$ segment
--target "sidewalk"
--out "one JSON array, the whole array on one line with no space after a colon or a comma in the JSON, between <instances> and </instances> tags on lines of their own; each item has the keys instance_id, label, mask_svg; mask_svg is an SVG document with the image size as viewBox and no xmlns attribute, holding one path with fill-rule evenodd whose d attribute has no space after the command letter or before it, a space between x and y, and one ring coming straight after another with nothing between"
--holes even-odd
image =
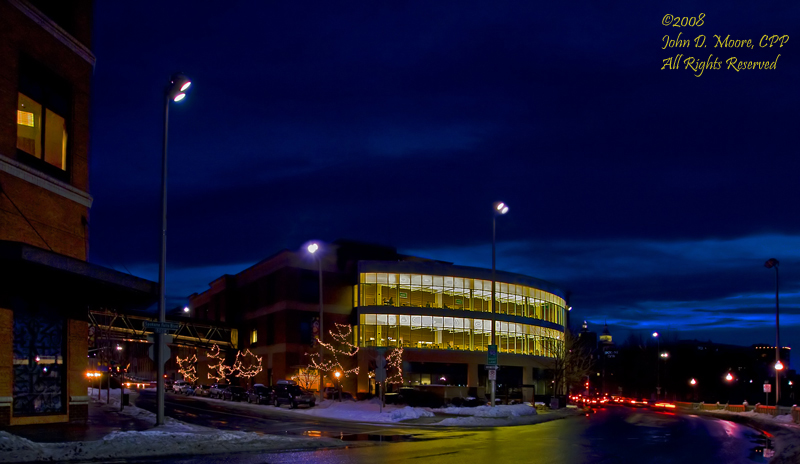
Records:
<instances>
[{"instance_id":1,"label":"sidewalk","mask_svg":"<svg viewBox=\"0 0 800 464\"><path fill-rule=\"evenodd\" d=\"M105 391L98 402L96 389L90 396L88 424L48 424L0 428L0 463L10 463L40 461L61 461L116 460L128 458L148 458L254 452L271 452L289 450L314 450L347 446L342 441L336 439L266 435L250 432L225 431L184 423L165 416L165 425L155 426L155 414L133 406L127 406L120 412L120 390L111 390L110 404L106 403ZM131 402L135 401L135 395L131 394Z\"/></svg>"},{"instance_id":2,"label":"sidewalk","mask_svg":"<svg viewBox=\"0 0 800 464\"><path fill-rule=\"evenodd\" d=\"M98 401L96 393L89 401L87 424L71 424L67 423L51 424L42 424L8 427L0 427L0 431L5 431L37 443L51 443L101 440L106 436L114 432L125 431L144 431L155 427L155 422L141 418L120 413L118 398L112 398L111 402L107 404L105 390ZM132 391L130 399L132 405L135 401L136 393Z\"/></svg>"}]
</instances>

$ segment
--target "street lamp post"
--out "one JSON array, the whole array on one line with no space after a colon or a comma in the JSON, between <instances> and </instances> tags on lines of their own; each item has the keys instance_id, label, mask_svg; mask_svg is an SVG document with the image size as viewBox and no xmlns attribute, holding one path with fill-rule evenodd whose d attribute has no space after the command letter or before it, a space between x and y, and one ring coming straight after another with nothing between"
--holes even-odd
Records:
<instances>
[{"instance_id":1,"label":"street lamp post","mask_svg":"<svg viewBox=\"0 0 800 464\"><path fill-rule=\"evenodd\" d=\"M771 258L765 262L765 268L774 268L776 277L776 292L775 301L776 313L775 317L776 321L776 335L775 358L776 382L775 397L776 405L777 407L780 396L780 383L779 376L783 366L780 360L779 328L779 262L776 258Z\"/></svg>"},{"instance_id":2,"label":"street lamp post","mask_svg":"<svg viewBox=\"0 0 800 464\"><path fill-rule=\"evenodd\" d=\"M321 368L323 360L323 346L321 342L323 341L323 314L324 316L323 307L323 276L322 271L321 256L316 255L316 253L319 249L319 245L317 243L313 243L307 246L308 252L315 256L318 262L319 272L319 326L318 330L319 336L319 363L320 367L319 372L319 402L323 402L323 372Z\"/></svg>"},{"instance_id":3,"label":"street lamp post","mask_svg":"<svg viewBox=\"0 0 800 464\"><path fill-rule=\"evenodd\" d=\"M337 393L339 402L343 401L342 400L341 396L341 386L340 379L341 373L337 370L334 375L335 375L337 382Z\"/></svg>"},{"instance_id":4,"label":"street lamp post","mask_svg":"<svg viewBox=\"0 0 800 464\"><path fill-rule=\"evenodd\" d=\"M491 338L491 345L496 348L495 324L496 304L496 297L495 293L496 281L496 220L497 216L506 214L509 209L505 203L501 202L497 202L493 204L492 229L492 271L491 304L491 320L490 324ZM490 395L491 407L495 407L496 385L496 379L490 379ZM493 366L495 370L498 366Z\"/></svg>"},{"instance_id":5,"label":"street lamp post","mask_svg":"<svg viewBox=\"0 0 800 464\"><path fill-rule=\"evenodd\" d=\"M162 177L161 188L162 222L161 253L159 268L159 299L158 303L159 313L159 322L165 323L165 282L166 260L167 226L167 154L169 109L170 101L178 102L185 98L187 89L191 86L191 81L184 75L179 73L172 76L164 91L164 123L162 157ZM154 337L155 347L154 351L157 368L157 408L156 425L164 425L164 363L162 362L163 336L162 332L156 332Z\"/></svg>"},{"instance_id":6,"label":"street lamp post","mask_svg":"<svg viewBox=\"0 0 800 464\"><path fill-rule=\"evenodd\" d=\"M658 399L660 392L661 387L660 386L660 340L658 332L654 332L652 335L657 341L657 364L656 368L657 376L657 392L656 399Z\"/></svg>"}]
</instances>

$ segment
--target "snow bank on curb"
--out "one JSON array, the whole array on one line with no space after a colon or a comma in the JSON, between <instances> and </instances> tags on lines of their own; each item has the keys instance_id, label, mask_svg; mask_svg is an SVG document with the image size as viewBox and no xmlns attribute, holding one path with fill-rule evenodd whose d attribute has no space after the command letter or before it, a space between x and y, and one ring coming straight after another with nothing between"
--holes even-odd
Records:
<instances>
[{"instance_id":1,"label":"snow bank on curb","mask_svg":"<svg viewBox=\"0 0 800 464\"><path fill-rule=\"evenodd\" d=\"M529 404L507 405L499 405L493 408L487 405L475 407L450 407L434 410L435 412L452 415L481 417L486 418L503 418L524 416L537 414L536 409Z\"/></svg>"},{"instance_id":2,"label":"snow bank on curb","mask_svg":"<svg viewBox=\"0 0 800 464\"><path fill-rule=\"evenodd\" d=\"M414 408L406 406L388 405L382 408L378 399L374 398L371 400L358 402L350 401L339 402L330 400L325 401L318 407L294 410L295 413L309 416L353 421L386 423L435 416L432 412L425 408Z\"/></svg>"}]
</instances>

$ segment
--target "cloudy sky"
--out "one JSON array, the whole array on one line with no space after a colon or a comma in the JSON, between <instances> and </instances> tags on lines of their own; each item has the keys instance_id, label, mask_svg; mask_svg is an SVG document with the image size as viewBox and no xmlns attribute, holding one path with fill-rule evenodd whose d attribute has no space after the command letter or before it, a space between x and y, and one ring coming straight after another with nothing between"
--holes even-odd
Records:
<instances>
[{"instance_id":1,"label":"cloudy sky","mask_svg":"<svg viewBox=\"0 0 800 464\"><path fill-rule=\"evenodd\" d=\"M491 267L491 204L498 199L510 204L510 212L498 220L498 268L548 280L572 292L573 321L587 319L594 328L607 320L618 340L656 330L681 338L740 344L774 343L775 271L763 267L768 258L780 259L782 343L800 342L800 218L796 211L800 170L800 35L793 36L800 14L797 2L669 2L609 2L591 5L557 2L434 1L388 2L153 2L133 3L96 2L93 49L97 57L93 89L91 167L92 180L91 261L156 281L160 238L160 178L163 113L162 90L172 72L183 71L195 82L189 97L170 109L167 296L176 305L223 273L236 273L283 248L298 249L306 240L347 238L395 246L402 252L479 267ZM662 26L666 14L693 18L694 27ZM775 69L732 69L728 59L769 65ZM719 64L719 69L686 69L686 59ZM788 42L762 47L764 37L790 35ZM669 46L663 37L688 41L689 48ZM680 54L677 69L663 69L665 60ZM719 47L715 35L732 46L749 39L753 46Z\"/></svg>"}]
</instances>

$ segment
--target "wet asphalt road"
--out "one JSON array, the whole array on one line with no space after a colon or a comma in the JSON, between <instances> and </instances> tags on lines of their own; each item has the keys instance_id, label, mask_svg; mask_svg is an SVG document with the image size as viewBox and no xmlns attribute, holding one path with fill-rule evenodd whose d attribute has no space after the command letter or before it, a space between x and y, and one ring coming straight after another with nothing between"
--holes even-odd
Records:
<instances>
[{"instance_id":1,"label":"wet asphalt road","mask_svg":"<svg viewBox=\"0 0 800 464\"><path fill-rule=\"evenodd\" d=\"M220 429L254 432L275 435L292 435L316 437L320 436L338 438L348 441L367 439L380 439L377 435L383 436L385 441L402 440L409 436L423 432L416 425L378 424L365 424L294 415L287 411L287 406L278 408L268 405L262 405L256 408L250 407L240 407L239 403L214 399L189 397L177 394L167 393L165 397L165 415L188 423ZM143 390L136 401L136 406L155 413L155 391Z\"/></svg>"},{"instance_id":2,"label":"wet asphalt road","mask_svg":"<svg viewBox=\"0 0 800 464\"><path fill-rule=\"evenodd\" d=\"M236 455L187 457L160 461L178 464L200 464L224 462L233 464L322 463L394 463L435 462L439 464L496 463L564 463L568 464L623 463L650 464L673 463L762 463L768 461L763 457L764 437L758 431L732 422L704 416L684 415L615 406L598 410L592 414L532 425L486 429L441 429L430 427L377 426L295 418L276 410L265 411L265 417L246 417L228 403L198 401L207 405L207 409L188 398L174 398L170 394L168 402L169 415L190 422L265 433L284 433L314 436L316 432L331 436L351 434L352 444L357 446L345 449L279 453L256 453ZM367 438L367 433L384 433L385 439L398 441L375 441L377 435L372 435L368 441L358 441L356 437Z\"/></svg>"}]
</instances>

